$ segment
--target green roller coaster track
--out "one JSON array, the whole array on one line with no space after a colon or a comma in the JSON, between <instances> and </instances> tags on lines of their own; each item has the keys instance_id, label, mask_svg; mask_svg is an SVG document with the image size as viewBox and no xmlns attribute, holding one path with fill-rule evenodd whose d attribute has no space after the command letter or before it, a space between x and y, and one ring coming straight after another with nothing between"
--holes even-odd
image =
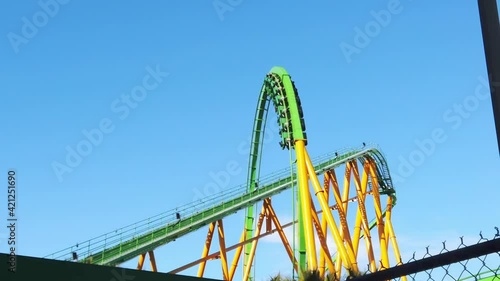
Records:
<instances>
[{"instance_id":1,"label":"green roller coaster track","mask_svg":"<svg viewBox=\"0 0 500 281\"><path fill-rule=\"evenodd\" d=\"M284 149L290 149L294 147L295 140L303 140L307 141L305 130L305 122L298 92L290 76L283 67L273 67L266 76L261 90L255 115L249 159L247 185L248 192L253 192L256 188L257 180L260 175L260 165L262 157L262 152L263 138L266 125L268 109L271 102L273 103L275 111L278 117L279 133L281 137L280 145ZM255 214L254 206L250 205L246 211L246 215L245 228L247 232L245 237L252 237L254 233L254 218ZM252 245L247 243L244 253L244 266L247 266L248 258ZM299 236L300 253L305 253L305 242L304 237ZM302 267L305 267L305 258L302 254L301 263ZM302 220L299 220L299 228L301 232L303 228Z\"/></svg>"},{"instance_id":2,"label":"green roller coaster track","mask_svg":"<svg viewBox=\"0 0 500 281\"><path fill-rule=\"evenodd\" d=\"M141 221L78 244L47 256L45 258L64 260L72 260L76 253L79 262L94 264L115 266L132 259L142 254L155 249L211 223L244 209L246 210L245 227L247 231L247 237L252 237L253 233L254 213L254 207L256 203L280 193L294 186L297 182L297 175L293 165L265 177L260 178L260 164L262 157L262 149L265 126L269 107L272 102L277 115L281 140L280 144L283 149L294 149L295 141L302 140L307 145L306 129L302 109L298 92L289 74L281 67L273 67L266 76L261 90L255 115L249 159L247 183L203 199ZM352 160L364 161L370 159L376 163L376 170L380 193L393 197L393 204L396 204L396 197L386 160L378 148L374 146L360 147L332 153L313 159L315 171L318 175ZM304 238L299 235L299 253L303 254L305 247ZM251 245L246 244L244 265L248 254ZM176 219L176 213L182 214L182 219ZM299 219L299 232L303 229ZM305 258L299 258L300 263L305 262Z\"/></svg>"},{"instance_id":3,"label":"green roller coaster track","mask_svg":"<svg viewBox=\"0 0 500 281\"><path fill-rule=\"evenodd\" d=\"M296 88L289 74L281 67L273 67L266 76L261 90L255 115L249 159L248 177L246 184L198 202L156 216L90 240L53 254L47 257L59 259L67 259L73 252L77 254L80 262L105 265L117 265L158 247L209 224L214 221L246 208L246 217L245 226L248 238L253 236L254 206L257 202L281 192L295 185L297 180L297 176L292 166L268 177L260 178L260 166L264 133L269 106L272 102L278 119L281 140L280 144L283 149L293 149L296 140L303 140L307 145L306 129L300 99ZM389 173L388 167L382 154L375 148L363 147L327 155L314 160L316 172L320 173L354 159L372 158L377 164L380 192L393 196L395 201L395 194ZM299 252L303 255L305 251L305 245L304 238L299 235ZM183 219L178 221L174 219L176 212L181 212ZM247 244L245 251L245 263L251 245ZM301 263L305 263L305 256L299 259ZM299 219L299 232L303 229Z\"/></svg>"},{"instance_id":4,"label":"green roller coaster track","mask_svg":"<svg viewBox=\"0 0 500 281\"><path fill-rule=\"evenodd\" d=\"M81 262L96 264L115 265L126 261L191 232L242 209L246 208L247 216L245 226L247 230L247 237L253 237L254 206L257 202L283 191L293 186L296 182L297 177L291 166L280 173L260 179L260 164L262 153L263 138L269 105L272 101L278 118L281 140L280 144L283 149L293 149L295 140L302 140L306 142L305 124L298 92L289 74L281 67L273 67L264 80L259 99L255 117L249 159L249 166L247 184L219 194L205 202L198 202L193 206L186 206L180 209L183 219L179 221L168 221L174 218L174 213L165 213L148 219L88 241L79 243L75 246L52 255L54 258L68 257L68 252L77 252ZM378 168L381 192L395 196L387 165L381 153L375 148L352 149L340 154L331 154L326 157L320 158L316 163L316 172L320 173L354 159L372 158L376 161ZM299 241L300 252L304 253L305 245L303 237ZM251 244L247 244L245 259L250 249ZM205 206L200 212L195 207ZM299 232L302 227L299 220ZM226 197L221 201L221 195ZM305 258L301 260L305 263Z\"/></svg>"},{"instance_id":5,"label":"green roller coaster track","mask_svg":"<svg viewBox=\"0 0 500 281\"><path fill-rule=\"evenodd\" d=\"M290 188L296 181L295 175L289 176L294 172L287 168L257 180L261 186L252 192L248 192L246 184L222 192L209 197L204 200L196 201L186 205L119 229L70 247L47 256L45 258L64 260L71 260L73 252L77 254L79 262L103 265L115 266L137 257L141 254L155 249L191 232L209 224L214 221L225 217ZM380 192L394 196L394 192L386 164L382 155L376 147L366 147L330 153L314 159L316 173L320 174L352 160L370 158L376 160L380 188ZM179 221L175 218L176 211L182 213L184 218Z\"/></svg>"}]
</instances>

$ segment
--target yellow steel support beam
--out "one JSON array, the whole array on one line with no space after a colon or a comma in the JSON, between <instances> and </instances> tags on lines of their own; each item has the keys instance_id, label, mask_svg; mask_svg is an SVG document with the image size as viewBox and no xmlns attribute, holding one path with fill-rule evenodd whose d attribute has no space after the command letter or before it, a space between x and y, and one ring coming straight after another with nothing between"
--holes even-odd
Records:
<instances>
[{"instance_id":1,"label":"yellow steel support beam","mask_svg":"<svg viewBox=\"0 0 500 281\"><path fill-rule=\"evenodd\" d=\"M368 222L368 218L362 218L366 223L363 224L364 230L364 236L365 246L367 250L369 265L369 267L372 272L376 271L376 263L373 246L373 243L371 235L370 227ZM361 189L363 201L364 204L367 194L373 195L373 191L369 190L368 189L369 169L371 169L371 164L369 161L365 161L363 168L363 173L361 181Z\"/></svg>"},{"instance_id":2,"label":"yellow steel support beam","mask_svg":"<svg viewBox=\"0 0 500 281\"><path fill-rule=\"evenodd\" d=\"M153 272L157 272L157 267L155 258L154 253L153 251L148 251L147 254L149 254L150 259L150 263L151 269ZM146 254L147 253L144 253L139 256L138 267L137 265L137 270L142 270L144 265Z\"/></svg>"},{"instance_id":3,"label":"yellow steel support beam","mask_svg":"<svg viewBox=\"0 0 500 281\"><path fill-rule=\"evenodd\" d=\"M380 245L382 268L389 268L388 248L391 243L398 265L402 263L400 254L391 220L392 208L392 197L388 196L385 214L382 208L375 163L370 159L366 160L363 166L363 173L358 169L357 160L347 162L343 184L344 188L341 192L334 170L326 171L324 175L323 187L321 186L303 142L298 140L295 147L297 158L298 180L302 212L303 216L299 218L304 221L305 228L307 263L307 269L312 270L319 269L321 278L325 277L326 271L340 278L342 266L355 275L359 274L358 263L358 251L360 240L364 237L369 262L370 270L377 271L377 266L374 254L365 200L368 194L373 195L374 205ZM265 198L263 204L254 237L246 237L246 231L242 233L239 243L228 248L226 246L222 221L214 222L210 225L203 253L201 259L173 271L170 273L177 273L199 263L200 267L198 274L199 278L203 276L207 260L217 257L221 257L224 280L233 280L245 244L252 243L248 261L248 267L243 268L243 280L248 281L255 254L258 240L277 231L295 269L300 271L292 249L283 229L294 223L281 224L271 204L271 198ZM347 218L349 203L357 201L356 216L353 235L351 237ZM333 260L327 244L327 234L328 228L332 234L338 251L337 260ZM218 226L220 251L209 255L210 246L213 239L213 235L216 223ZM322 210L316 211L309 187L309 178ZM236 252L230 267L228 265L227 252L236 248ZM314 228L320 243L320 257L318 265ZM339 215L340 223L338 228L332 213L336 209ZM355 187L355 197L349 199L351 184ZM142 268L145 258L145 254L140 256L138 268ZM330 190L335 200L334 205L329 206ZM265 223L267 231L262 235L262 228ZM368 190L368 183L371 179L372 189ZM320 219L318 213L323 213ZM152 252L150 256L154 259ZM401 280L406 281L406 277Z\"/></svg>"},{"instance_id":4,"label":"yellow steel support beam","mask_svg":"<svg viewBox=\"0 0 500 281\"><path fill-rule=\"evenodd\" d=\"M364 201L365 197L363 196L360 197L357 190L356 191L356 192L358 200L358 206L354 225L353 242L353 249L357 257L357 255L359 246L359 242L361 235L362 223L362 219L361 208L359 205L359 203L360 198L364 204ZM351 168L351 165L348 165L349 169Z\"/></svg>"},{"instance_id":5,"label":"yellow steel support beam","mask_svg":"<svg viewBox=\"0 0 500 281\"><path fill-rule=\"evenodd\" d=\"M331 188L335 202L335 208L330 208L333 209L344 208L344 204L340 196L338 181L337 181L335 172L332 168L332 170L326 171L324 175L324 188L326 193L327 201L329 199L330 182L332 184L332 188ZM334 263L335 266L333 271L330 273L338 279L339 281L341 277L341 272L342 262L340 257L340 253L337 253L337 257ZM326 216L322 215L322 229L326 237L327 229L327 223ZM348 197L349 194L343 194ZM342 237L342 232L341 235Z\"/></svg>"},{"instance_id":6,"label":"yellow steel support beam","mask_svg":"<svg viewBox=\"0 0 500 281\"><path fill-rule=\"evenodd\" d=\"M250 253L249 252L248 266L244 268L244 270L243 281L247 281L249 279L251 267L254 258L257 245L258 239L257 239L252 242L252 245ZM259 218L257 224L257 228L255 234L256 237L260 235L262 227L266 209L263 206L262 210L259 216Z\"/></svg>"},{"instance_id":7,"label":"yellow steel support beam","mask_svg":"<svg viewBox=\"0 0 500 281\"><path fill-rule=\"evenodd\" d=\"M220 256L220 251L219 251L208 255L195 261L178 268L167 273L172 274L177 274L183 271L199 264L205 261L215 259ZM228 252L232 250L239 249L240 247L259 239L273 234L279 230L274 228L271 232L267 232L251 238L249 239L245 239L245 240L241 242L226 248L226 252ZM290 222L283 225L281 225L281 229L287 228L288 227L293 226L294 222Z\"/></svg>"},{"instance_id":8,"label":"yellow steel support beam","mask_svg":"<svg viewBox=\"0 0 500 281\"><path fill-rule=\"evenodd\" d=\"M312 163L306 150L304 150L305 155L306 165L310 178L320 204L323 211L323 215L326 215L328 224L333 235L333 237L339 252L347 270L353 274L357 275L359 272L355 255L350 245L345 245L339 231L332 214L329 210L329 207L327 202L325 196L315 172L314 167Z\"/></svg>"},{"instance_id":9,"label":"yellow steel support beam","mask_svg":"<svg viewBox=\"0 0 500 281\"><path fill-rule=\"evenodd\" d=\"M154 253L153 251L149 251L148 253L150 258L150 261L151 269L153 272L157 272L157 267Z\"/></svg>"},{"instance_id":10,"label":"yellow steel support beam","mask_svg":"<svg viewBox=\"0 0 500 281\"><path fill-rule=\"evenodd\" d=\"M359 247L359 243L361 235L362 225L363 222L364 224L363 216L359 200L361 200L364 205L364 201L365 197L363 196L359 196L359 193L357 189L356 192L358 200L358 206L356 214L355 222L354 222L353 243L353 249L357 257ZM362 191L361 194L363 194ZM369 232L368 235L369 237Z\"/></svg>"},{"instance_id":11,"label":"yellow steel support beam","mask_svg":"<svg viewBox=\"0 0 500 281\"><path fill-rule=\"evenodd\" d=\"M338 202L337 205L342 205L345 212L347 212L348 208L348 203L347 199L349 198L350 189L351 173L351 166L347 164L350 162L346 163L346 168L344 174L343 190L341 202L343 203ZM343 265L343 261L339 250L337 253L336 265L336 269L337 277L340 281L341 275L341 270ZM337 187L337 189L333 191L339 194L340 194L338 182L336 186L334 181L334 183L333 188Z\"/></svg>"},{"instance_id":12,"label":"yellow steel support beam","mask_svg":"<svg viewBox=\"0 0 500 281\"><path fill-rule=\"evenodd\" d=\"M327 245L326 235L324 235L323 230L322 232L320 221L315 208L314 205L313 201L311 199L311 206L312 210L311 215L312 213L313 222L316 228L318 236L318 239L322 248L322 252L324 252L324 257L328 266L328 268L330 272L334 272L335 270L335 266L332 261L330 252Z\"/></svg>"},{"instance_id":13,"label":"yellow steel support beam","mask_svg":"<svg viewBox=\"0 0 500 281\"><path fill-rule=\"evenodd\" d=\"M183 271L199 264L205 261L211 260L215 259L220 256L220 251L217 251L197 260L180 267L168 272L170 274L177 274ZM246 239L243 241L226 248L226 253L233 250L238 249L243 245L245 245L254 241L273 234L279 230L275 228L270 232L262 233L258 236L253 237L249 239ZM280 226L282 229L293 226L294 222L293 221ZM330 206L332 210L337 208L337 204ZM353 202L358 199L355 197L348 200ZM316 214L321 214L323 210L319 210Z\"/></svg>"},{"instance_id":14,"label":"yellow steel support beam","mask_svg":"<svg viewBox=\"0 0 500 281\"><path fill-rule=\"evenodd\" d=\"M318 179L315 173L314 167L312 163L306 150L304 150L306 163L306 167L308 171L313 186L320 204L323 211L323 215L327 216L327 221L331 231L333 235L334 240L343 260L345 264L346 269L354 274L359 274L359 272L355 256L353 251L350 245L346 245L344 244L339 231L332 214L329 210L329 207L327 202L325 196Z\"/></svg>"},{"instance_id":15,"label":"yellow steel support beam","mask_svg":"<svg viewBox=\"0 0 500 281\"><path fill-rule=\"evenodd\" d=\"M310 205L311 199L309 188L307 168L307 164L305 144L303 140L296 140L295 146L297 161L298 176L300 200L300 208L302 212L302 218L304 226L306 245L307 266L309 270L316 270L317 268L316 248L312 222L311 209ZM318 179L313 172L314 178Z\"/></svg>"},{"instance_id":16,"label":"yellow steel support beam","mask_svg":"<svg viewBox=\"0 0 500 281\"><path fill-rule=\"evenodd\" d=\"M356 223L357 225L361 224L364 234L364 239L367 251L368 258L370 269L372 272L376 270L376 265L370 231L368 218L367 214L365 201L367 192L367 188L370 165L368 162L363 165L363 172L361 180L360 179L359 171L358 167L357 162L353 162L349 164L352 165L352 168L354 179L358 200L358 207L356 219ZM358 231L355 235L356 242L355 245L356 245L355 252L357 256L358 251L360 236Z\"/></svg>"},{"instance_id":17,"label":"yellow steel support beam","mask_svg":"<svg viewBox=\"0 0 500 281\"><path fill-rule=\"evenodd\" d=\"M356 254L357 255L359 249L359 245L361 234L360 234L362 229L365 231L364 235L369 237L369 233L367 233L367 227L369 226L369 222L367 218L367 213L365 203L365 190L359 180L359 174L358 167L355 161L352 161L347 164L352 171L353 171L355 187L356 195L358 199L358 206L355 223L355 227L354 236L355 240L353 244L353 247Z\"/></svg>"},{"instance_id":18,"label":"yellow steel support beam","mask_svg":"<svg viewBox=\"0 0 500 281\"><path fill-rule=\"evenodd\" d=\"M211 245L214 231L216 222L212 222L209 226L209 228L207 236L205 243L204 249L202 255L202 259L204 259L208 255ZM203 277L206 265L206 260L203 260L200 264L200 265L197 276L200 278Z\"/></svg>"},{"instance_id":19,"label":"yellow steel support beam","mask_svg":"<svg viewBox=\"0 0 500 281\"><path fill-rule=\"evenodd\" d=\"M351 165L348 164L351 162L347 162L349 163L346 163L346 168L344 176L344 185L342 199L343 197L343 206L345 211L347 211L348 207L348 203L347 200L349 196L350 190L351 180ZM338 183L337 186L338 188Z\"/></svg>"},{"instance_id":20,"label":"yellow steel support beam","mask_svg":"<svg viewBox=\"0 0 500 281\"><path fill-rule=\"evenodd\" d=\"M230 279L228 266L226 250L225 243L225 238L222 219L217 221L218 227L218 233L220 249L220 254L222 265L222 269L224 280L228 280Z\"/></svg>"},{"instance_id":21,"label":"yellow steel support beam","mask_svg":"<svg viewBox=\"0 0 500 281\"><path fill-rule=\"evenodd\" d=\"M386 246L387 248L386 250L388 253L389 249L389 245L391 241L391 238L389 232L389 226L387 218L385 218L384 230L384 234L387 240Z\"/></svg>"},{"instance_id":22,"label":"yellow steel support beam","mask_svg":"<svg viewBox=\"0 0 500 281\"><path fill-rule=\"evenodd\" d=\"M370 160L370 172L372 180L372 187L376 218L378 229L380 243L381 257L382 268L385 269L389 268L389 260L387 250L387 241L385 235L385 231L383 215L380 199L378 180L376 173L375 163L373 163L373 160Z\"/></svg>"},{"instance_id":23,"label":"yellow steel support beam","mask_svg":"<svg viewBox=\"0 0 500 281\"><path fill-rule=\"evenodd\" d=\"M234 278L235 274L239 261L241 254L243 250L244 245L243 243L246 239L246 230L243 230L241 237L239 242L240 246L236 248L236 252L234 256L233 260L229 274L229 280L232 281ZM227 251L230 249L228 248L225 250Z\"/></svg>"},{"instance_id":24,"label":"yellow steel support beam","mask_svg":"<svg viewBox=\"0 0 500 281\"><path fill-rule=\"evenodd\" d=\"M325 176L332 184L332 191L334 199L336 203L336 209L338 210L339 216L341 220L342 230L340 233L341 239L344 240L348 237L350 238L349 228L347 226L347 222L345 218L347 214L346 208L349 207L347 203L349 198L349 185L345 186L343 194L341 196L338 183L335 174L334 170L325 172ZM335 273L338 280L341 277L342 259L340 256L340 252L338 252L337 257L335 269ZM345 179L348 181L350 180L350 170L346 170L346 178L349 174L349 178ZM343 217L346 222L343 222ZM322 217L325 219L327 217Z\"/></svg>"},{"instance_id":25,"label":"yellow steel support beam","mask_svg":"<svg viewBox=\"0 0 500 281\"><path fill-rule=\"evenodd\" d=\"M391 241L391 242L396 259L397 263L396 265L400 265L403 263L402 259L396 239L395 233L392 224L392 217L391 219L392 213L392 206L393 202L392 201L392 197L389 196L388 199L386 210L386 217L385 215L386 222L386 226L388 230L389 235L388 236Z\"/></svg>"},{"instance_id":26,"label":"yellow steel support beam","mask_svg":"<svg viewBox=\"0 0 500 281\"><path fill-rule=\"evenodd\" d=\"M326 266L326 255L325 251L321 248L320 254L319 265L319 270L320 276L323 280L325 278ZM330 179L329 172L331 171L327 171L324 175L323 189L325 190L325 194L327 201L329 201ZM325 238L326 236L327 238L327 224L326 217L323 215L321 219L321 230ZM335 274L334 270L330 270L331 274Z\"/></svg>"},{"instance_id":27,"label":"yellow steel support beam","mask_svg":"<svg viewBox=\"0 0 500 281\"><path fill-rule=\"evenodd\" d=\"M339 208L342 207L343 218L344 217L346 218L348 210L349 204L349 198L350 186L349 181L347 186L343 191L341 199L342 204L338 203ZM339 185L335 176L335 174L333 170L331 172L333 176L332 178L331 176L332 186L337 197L341 197L340 196L340 194ZM347 226L347 220L344 221L345 226L343 225L343 229L344 229L343 233L344 237L349 237L350 244L352 245L351 236L349 228ZM351 173L349 169L349 174Z\"/></svg>"},{"instance_id":28,"label":"yellow steel support beam","mask_svg":"<svg viewBox=\"0 0 500 281\"><path fill-rule=\"evenodd\" d=\"M391 220L393 202L392 200L393 198L389 196L388 199L386 210L386 227L388 230L389 235L388 236L391 242L396 260L396 265L400 265L403 264L402 258L400 252L396 239L395 233L392 224L392 218ZM403 281L407 281L407 277L402 275L401 280Z\"/></svg>"},{"instance_id":29,"label":"yellow steel support beam","mask_svg":"<svg viewBox=\"0 0 500 281\"><path fill-rule=\"evenodd\" d=\"M268 232L272 231L272 219L269 211L266 207L266 232ZM266 201L269 206L270 206L271 202L271 198L268 198L264 200L264 204L266 204Z\"/></svg>"},{"instance_id":30,"label":"yellow steel support beam","mask_svg":"<svg viewBox=\"0 0 500 281\"><path fill-rule=\"evenodd\" d=\"M296 271L298 271L298 266L297 262L294 257L293 249L292 249L280 223L272 206L270 203L270 201L266 202L266 198L264 205L265 203L265 208L267 208L270 219L274 222L275 228L276 228L284 246L287 253Z\"/></svg>"},{"instance_id":31,"label":"yellow steel support beam","mask_svg":"<svg viewBox=\"0 0 500 281\"><path fill-rule=\"evenodd\" d=\"M142 270L144 264L146 253L144 253L140 255L139 258L137 269L138 270Z\"/></svg>"},{"instance_id":32,"label":"yellow steel support beam","mask_svg":"<svg viewBox=\"0 0 500 281\"><path fill-rule=\"evenodd\" d=\"M349 198L348 199L349 194L345 192L341 198L340 192L338 186L339 185L334 182L333 183L333 193L335 200L337 204L337 210L339 217L342 230L340 233L341 238L352 248L353 247L350 233L347 221L347 209L348 205L345 203L347 203Z\"/></svg>"}]
</instances>

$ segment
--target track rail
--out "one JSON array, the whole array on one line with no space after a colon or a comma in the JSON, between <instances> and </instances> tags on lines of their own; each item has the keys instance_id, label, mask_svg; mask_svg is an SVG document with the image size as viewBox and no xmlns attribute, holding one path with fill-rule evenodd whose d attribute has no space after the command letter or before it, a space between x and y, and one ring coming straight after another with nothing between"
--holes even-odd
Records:
<instances>
[{"instance_id":1,"label":"track rail","mask_svg":"<svg viewBox=\"0 0 500 281\"><path fill-rule=\"evenodd\" d=\"M296 183L297 178L294 172L287 168L260 179L258 181L260 188L248 193L246 185L241 185L210 197L158 215L89 240L47 256L46 258L69 260L73 259L75 253L79 262L114 266L135 258L141 254L155 249L174 240L222 218L226 217L265 199L280 193L289 188ZM377 147L363 147L330 153L314 159L315 170L318 175L352 160L370 158L376 161L380 180L379 184L381 192L395 197L395 193L389 176L386 162ZM175 213L182 213L182 219L177 221Z\"/></svg>"}]
</instances>

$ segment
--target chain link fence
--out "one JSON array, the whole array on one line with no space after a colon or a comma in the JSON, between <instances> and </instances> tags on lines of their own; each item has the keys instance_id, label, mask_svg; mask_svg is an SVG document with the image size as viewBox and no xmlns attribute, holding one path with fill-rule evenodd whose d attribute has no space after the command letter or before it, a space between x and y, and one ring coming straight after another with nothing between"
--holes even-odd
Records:
<instances>
[{"instance_id":1,"label":"chain link fence","mask_svg":"<svg viewBox=\"0 0 500 281\"><path fill-rule=\"evenodd\" d=\"M464 241L464 237L460 237L459 246L450 246L451 243L443 242L440 250L431 250L427 247L424 254L420 258L414 253L412 258L408 262L404 264L372 273L368 272L364 275L359 277L346 279L353 281L361 281L368 280L372 281L393 280L402 281L406 280L411 281L415 280L422 281L433 280L431 281L444 280L462 280L471 281L475 280L488 281L496 280L500 281L500 232L498 227L495 227L495 232L489 236L485 235L481 232L476 243L468 243Z\"/></svg>"}]
</instances>

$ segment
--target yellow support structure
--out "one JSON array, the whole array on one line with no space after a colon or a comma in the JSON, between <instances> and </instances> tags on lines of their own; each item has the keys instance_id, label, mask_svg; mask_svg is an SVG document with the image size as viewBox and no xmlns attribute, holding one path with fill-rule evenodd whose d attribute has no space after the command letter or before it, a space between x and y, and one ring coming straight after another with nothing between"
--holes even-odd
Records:
<instances>
[{"instance_id":1,"label":"yellow support structure","mask_svg":"<svg viewBox=\"0 0 500 281\"><path fill-rule=\"evenodd\" d=\"M220 249L220 256L222 263L222 269L224 280L230 280L227 258L225 242L225 238L222 220L218 220L217 222L218 226L218 233Z\"/></svg>"},{"instance_id":2,"label":"yellow support structure","mask_svg":"<svg viewBox=\"0 0 500 281\"><path fill-rule=\"evenodd\" d=\"M206 257L208 255L211 245L216 222L212 222L209 226L209 228L207 236L205 243L204 249L202 255L202 259ZM201 262L200 265L197 276L200 278L203 277L206 266L206 260L205 260Z\"/></svg>"},{"instance_id":3,"label":"yellow support structure","mask_svg":"<svg viewBox=\"0 0 500 281\"><path fill-rule=\"evenodd\" d=\"M88 257L86 261L92 262L92 257L102 256L98 262L116 262L130 254L129 249L133 248L133 255L140 254L137 268L142 269L149 253L152 271L157 271L153 249L208 224L208 230L201 258L169 272L174 274L199 265L197 276L203 278L208 260L221 259L222 279L232 281L240 264L244 281L250 278L258 242L262 238L277 232L295 270L299 275L299 279L303 279L305 271L317 271L323 280L327 272L340 281L345 269L350 277L361 275L358 262L368 260L370 272L389 268L389 246L393 249L397 265L403 264L391 220L394 195L392 183L385 158L377 148L364 146L320 158L321 163L314 167L306 148L308 143L303 112L298 92L290 75L281 67L273 67L266 76L259 97L250 144L247 182L243 189L225 190L222 196L214 196L198 206L185 207L186 218L181 218L179 213L174 214L178 222L167 220L167 225L156 229L157 217L148 229L139 231L140 236L122 244L122 234L129 230L120 232L120 244ZM268 113L272 104L277 114L281 149L295 150L296 170L292 167L286 172L275 174L268 178L260 178L263 147L266 136L265 132ZM292 188L294 217L292 222L282 226L271 203L272 197L288 188ZM245 228L237 244L228 247L222 218L246 208ZM292 248L283 229L292 225L295 239L295 225L298 220L298 249ZM219 251L209 254L216 226L218 231ZM255 226L255 206L264 202ZM298 210L295 218L295 184L298 188ZM337 177L334 169L345 164L345 172ZM372 237L371 229L377 227L378 239ZM228 258L228 252L236 250L230 264ZM380 192L387 196L387 204L383 205ZM322 186L318 177L321 172L324 177ZM329 248L328 243L332 237L335 245ZM106 246L109 237L105 236L104 241ZM364 241L366 251L360 248ZM365 251L367 257L360 257ZM358 167L358 161L362 167L362 171ZM196 208L203 209L199 213Z\"/></svg>"},{"instance_id":4,"label":"yellow support structure","mask_svg":"<svg viewBox=\"0 0 500 281\"><path fill-rule=\"evenodd\" d=\"M139 258L137 269L138 270L142 270L145 260L146 253L144 253L140 255Z\"/></svg>"},{"instance_id":5,"label":"yellow support structure","mask_svg":"<svg viewBox=\"0 0 500 281\"><path fill-rule=\"evenodd\" d=\"M299 187L300 201L300 207L302 211L302 217L304 224L305 238L306 244L307 266L309 270L316 270L317 268L316 248L312 222L311 208L310 203L311 201L310 196L308 179L306 163L306 155L305 144L303 140L298 140L295 144L296 155L297 159L297 163Z\"/></svg>"},{"instance_id":6,"label":"yellow support structure","mask_svg":"<svg viewBox=\"0 0 500 281\"><path fill-rule=\"evenodd\" d=\"M297 262L294 258L293 250L289 243L287 238L280 223L272 206L269 199L265 199L264 204L264 206L267 210L270 217L269 219L273 222L283 244L292 263L295 270L298 270L298 266Z\"/></svg>"},{"instance_id":7,"label":"yellow support structure","mask_svg":"<svg viewBox=\"0 0 500 281\"><path fill-rule=\"evenodd\" d=\"M372 180L372 188L375 208L376 218L379 236L381 255L381 269L385 269L389 268L389 259L387 251L387 240L385 234L385 230L382 207L381 205L379 192L378 179L374 168L374 164L370 163L370 172Z\"/></svg>"},{"instance_id":8,"label":"yellow support structure","mask_svg":"<svg viewBox=\"0 0 500 281\"><path fill-rule=\"evenodd\" d=\"M327 245L326 235L324 235L324 233L321 228L321 224L312 200L311 201L311 208L312 208L311 212L314 224L316 228L318 236L318 239L321 245L321 252L324 253L324 260L325 258L327 265L328 263L328 268L330 272L334 272L335 270L335 266L331 258L330 252ZM320 275L321 277L321 273L320 271Z\"/></svg>"},{"instance_id":9,"label":"yellow support structure","mask_svg":"<svg viewBox=\"0 0 500 281\"><path fill-rule=\"evenodd\" d=\"M297 178L300 195L301 220L304 225L304 236L306 243L306 270L318 270L321 278L325 278L327 272L338 279L345 274L344 269L352 276L360 274L358 263L360 259L360 243L364 242L370 271L375 272L389 267L389 243L392 247L397 265L403 264L391 220L393 201L393 197L388 196L386 206L382 207L377 164L370 158L364 158L358 169L358 158L345 162L344 183L339 182L333 169L324 172L323 184L321 186L303 141L297 141L295 146L297 159ZM293 226L295 222L281 224L271 203L271 198L265 198L263 202L253 237L246 237L247 233L244 229L237 244L227 247L222 220L213 221L209 227L201 259L169 272L176 273L199 264L198 276L203 277L207 260L221 259L223 279L233 281L245 246L251 244L246 267L242 268L244 281L249 281L258 242L261 238L277 232L295 270L302 276L301 269L284 231L285 227ZM209 254L216 226L218 231L220 250L215 253ZM153 272L157 270L153 252L148 252L139 257L138 268L142 268L146 255L150 254ZM376 227L378 232L378 239L372 239L371 228ZM230 250L236 250L230 265L227 254ZM332 237L336 248L330 248L327 242ZM375 257L374 248L380 251L380 256ZM349 217L355 220L349 228ZM320 207L316 211L315 203L319 202ZM373 206L367 203L373 199ZM368 221L374 216L374 222ZM406 281L406 277L401 278Z\"/></svg>"},{"instance_id":10,"label":"yellow support structure","mask_svg":"<svg viewBox=\"0 0 500 281\"><path fill-rule=\"evenodd\" d=\"M140 255L139 258L137 269L138 270L142 270L145 260L146 253L144 253Z\"/></svg>"},{"instance_id":11,"label":"yellow support structure","mask_svg":"<svg viewBox=\"0 0 500 281\"><path fill-rule=\"evenodd\" d=\"M243 281L248 281L250 274L251 267L254 258L257 245L258 239L252 242L252 245L250 253L249 252L248 266L244 268L244 270ZM265 210L264 205L258 219L256 232L255 233L256 238L260 235L263 223L263 221L265 217L265 213L266 209Z\"/></svg>"},{"instance_id":12,"label":"yellow support structure","mask_svg":"<svg viewBox=\"0 0 500 281\"><path fill-rule=\"evenodd\" d=\"M320 252L319 269L320 277L324 279L325 277L326 265L326 261L327 255L323 249L322 248ZM324 183L323 187L327 201L329 201L330 179L328 172L327 171L324 175ZM327 234L327 224L326 217L322 215L321 222L321 230L326 240ZM334 265L333 269L329 269L331 273L331 274L335 274L335 267ZM329 256L330 258L331 260L331 256Z\"/></svg>"},{"instance_id":13,"label":"yellow support structure","mask_svg":"<svg viewBox=\"0 0 500 281\"><path fill-rule=\"evenodd\" d=\"M142 270L145 260L146 254L149 254L150 260L150 265L153 272L157 272L157 267L155 258L154 253L153 251L148 251L148 253L144 253L139 256L138 267L137 265L137 270Z\"/></svg>"},{"instance_id":14,"label":"yellow support structure","mask_svg":"<svg viewBox=\"0 0 500 281\"><path fill-rule=\"evenodd\" d=\"M147 252L149 253L150 261L150 265L153 272L157 272L157 268L154 252L152 251Z\"/></svg>"},{"instance_id":15,"label":"yellow support structure","mask_svg":"<svg viewBox=\"0 0 500 281\"><path fill-rule=\"evenodd\" d=\"M329 207L318 179L317 178L311 161L308 155L306 150L304 150L306 166L307 170L312 182L317 197L320 203L324 215L326 216L328 224L333 235L334 240L337 246L342 259L345 264L346 269L356 275L359 274L359 270L357 266L356 258L352 249L349 245L344 244L337 226L331 213L329 210Z\"/></svg>"},{"instance_id":16,"label":"yellow support structure","mask_svg":"<svg viewBox=\"0 0 500 281\"><path fill-rule=\"evenodd\" d=\"M370 229L365 202L367 191L367 187L370 165L368 162L363 165L364 171L360 181L360 177L357 163L354 161L349 163L350 166L353 173L355 185L358 201L358 208L356 216L356 225L360 225L363 229L364 239L367 251L370 270L373 272L376 271L376 264L371 237ZM358 231L355 235L356 242L355 245L355 252L357 256L359 244L360 237L359 228L358 226Z\"/></svg>"},{"instance_id":17,"label":"yellow support structure","mask_svg":"<svg viewBox=\"0 0 500 281\"><path fill-rule=\"evenodd\" d=\"M239 261L240 257L243 250L244 245L243 243L246 239L246 233L245 229L242 233L239 243L240 245L236 250L235 256L234 256L233 260L229 274L229 280L232 281L234 278L235 274Z\"/></svg>"}]
</instances>

